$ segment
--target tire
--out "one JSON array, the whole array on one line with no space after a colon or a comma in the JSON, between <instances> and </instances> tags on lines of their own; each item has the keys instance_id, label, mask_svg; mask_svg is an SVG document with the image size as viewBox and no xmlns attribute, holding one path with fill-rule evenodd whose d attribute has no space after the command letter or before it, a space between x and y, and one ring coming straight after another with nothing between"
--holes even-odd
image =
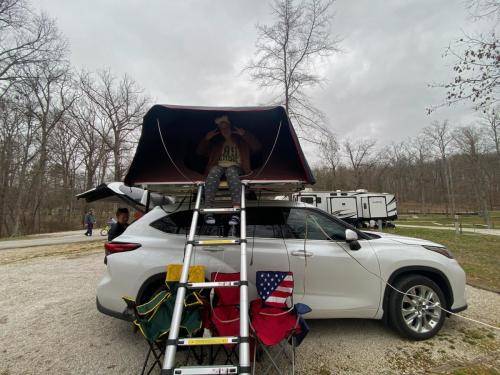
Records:
<instances>
[{"instance_id":1,"label":"tire","mask_svg":"<svg viewBox=\"0 0 500 375\"><path fill-rule=\"evenodd\" d=\"M147 302L153 298L157 293L166 289L165 283L157 282L148 286L141 295L138 299L138 304L143 304Z\"/></svg>"},{"instance_id":2,"label":"tire","mask_svg":"<svg viewBox=\"0 0 500 375\"><path fill-rule=\"evenodd\" d=\"M430 338L437 334L444 323L446 313L435 306L438 304L446 308L446 300L443 292L439 286L433 281L427 277L420 275L409 275L401 278L393 285L397 289L409 295L404 295L391 289L388 306L389 320L391 324L398 332L401 336L414 340L425 340ZM418 296L424 298L413 297L411 296ZM431 303L426 302L428 299Z\"/></svg>"}]
</instances>

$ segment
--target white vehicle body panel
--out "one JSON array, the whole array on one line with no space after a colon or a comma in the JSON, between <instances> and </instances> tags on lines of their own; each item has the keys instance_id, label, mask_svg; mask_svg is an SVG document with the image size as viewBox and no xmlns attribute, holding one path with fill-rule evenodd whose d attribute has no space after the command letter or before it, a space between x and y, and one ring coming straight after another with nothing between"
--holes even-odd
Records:
<instances>
[{"instance_id":1,"label":"white vehicle body panel","mask_svg":"<svg viewBox=\"0 0 500 375\"><path fill-rule=\"evenodd\" d=\"M285 239L252 237L249 230L248 247L250 298L256 298L255 284L255 272L259 270L288 270L290 265L295 280L294 301L309 304L313 311L306 317L311 318L381 318L383 314L383 299L386 286L382 280L388 280L394 272L406 267L426 267L436 270L446 277L451 287L454 301L452 308L459 308L466 305L465 296L465 273L454 259L450 259L438 253L425 249L422 245L440 246L429 241L380 233L376 239L360 239L361 249L354 251L343 241ZM107 270L97 288L97 296L100 306L110 312L122 315L126 309L122 296L136 298L143 285L149 278L166 273L166 264L182 263L186 234L170 234L154 228L149 224L167 215L162 208L157 207L129 226L115 241L140 243L141 247L136 250L108 255L107 260ZM210 279L211 272L237 272L239 268L239 251L237 246L223 249L211 246L197 248L192 264L206 265L206 278ZM284 201L273 201L259 205L310 208L307 204Z\"/></svg>"}]
</instances>

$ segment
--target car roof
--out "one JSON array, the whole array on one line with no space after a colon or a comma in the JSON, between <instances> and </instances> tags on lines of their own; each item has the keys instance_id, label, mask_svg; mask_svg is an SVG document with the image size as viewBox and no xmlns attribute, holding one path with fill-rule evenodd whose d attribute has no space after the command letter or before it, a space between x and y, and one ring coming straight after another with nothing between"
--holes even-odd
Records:
<instances>
[{"instance_id":1,"label":"car roof","mask_svg":"<svg viewBox=\"0 0 500 375\"><path fill-rule=\"evenodd\" d=\"M291 201L287 200L275 200L247 200L247 207L298 207L302 208L306 207L311 208L316 208L315 206L302 202ZM162 206L163 210L170 211L175 208L176 211L190 209L188 208L193 208L194 204L184 203L179 207L179 203L175 204L171 204ZM230 206L229 200L226 204L219 202L216 205L216 207L226 207Z\"/></svg>"}]
</instances>

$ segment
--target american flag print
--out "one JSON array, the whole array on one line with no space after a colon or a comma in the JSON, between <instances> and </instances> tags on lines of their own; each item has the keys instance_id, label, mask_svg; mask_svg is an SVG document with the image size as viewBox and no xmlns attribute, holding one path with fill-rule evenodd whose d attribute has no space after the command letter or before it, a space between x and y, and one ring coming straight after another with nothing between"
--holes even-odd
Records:
<instances>
[{"instance_id":1,"label":"american flag print","mask_svg":"<svg viewBox=\"0 0 500 375\"><path fill-rule=\"evenodd\" d=\"M257 291L260 297L265 303L266 305L279 308L287 307L287 298L293 294L294 281L293 280L293 272L267 271L258 271L256 275L256 283Z\"/></svg>"}]
</instances>

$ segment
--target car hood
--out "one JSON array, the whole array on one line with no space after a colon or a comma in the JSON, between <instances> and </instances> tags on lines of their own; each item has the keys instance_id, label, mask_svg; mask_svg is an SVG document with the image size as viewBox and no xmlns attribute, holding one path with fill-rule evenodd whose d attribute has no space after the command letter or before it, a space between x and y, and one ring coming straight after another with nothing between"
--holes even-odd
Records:
<instances>
[{"instance_id":1,"label":"car hood","mask_svg":"<svg viewBox=\"0 0 500 375\"><path fill-rule=\"evenodd\" d=\"M445 247L444 245L427 240L423 239L416 238L403 236L387 233L380 232L376 232L364 231L367 233L373 234L382 238L390 240L398 243L410 245L425 245L432 246Z\"/></svg>"}]
</instances>

